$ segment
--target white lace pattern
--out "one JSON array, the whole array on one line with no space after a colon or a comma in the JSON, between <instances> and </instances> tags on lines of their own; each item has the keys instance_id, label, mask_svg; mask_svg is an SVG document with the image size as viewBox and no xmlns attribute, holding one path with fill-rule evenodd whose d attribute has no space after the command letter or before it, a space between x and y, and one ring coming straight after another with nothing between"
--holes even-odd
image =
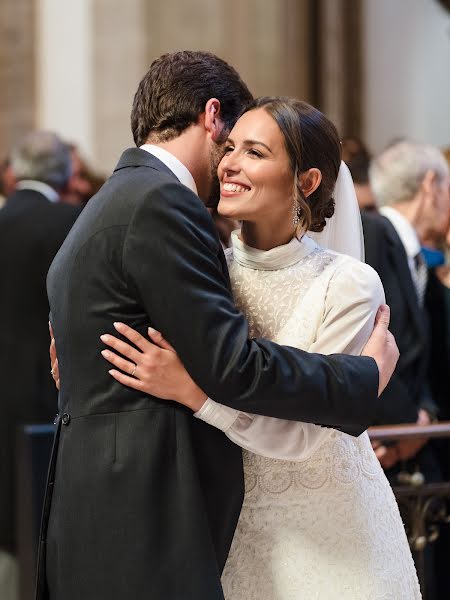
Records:
<instances>
[{"instance_id":1,"label":"white lace pattern","mask_svg":"<svg viewBox=\"0 0 450 600\"><path fill-rule=\"evenodd\" d=\"M320 445L303 460L292 461L269 458L244 450L245 500L222 580L226 600L420 600L421 596L414 566L395 498L376 457L366 433L357 438L332 430L326 430ZM271 270L259 269L257 262L244 265L228 255L231 279L236 303L249 319L252 337L263 337L308 350L315 343L320 326L324 319L324 303L331 280L351 259L317 248L309 248L299 259L297 263Z\"/></svg>"}]
</instances>

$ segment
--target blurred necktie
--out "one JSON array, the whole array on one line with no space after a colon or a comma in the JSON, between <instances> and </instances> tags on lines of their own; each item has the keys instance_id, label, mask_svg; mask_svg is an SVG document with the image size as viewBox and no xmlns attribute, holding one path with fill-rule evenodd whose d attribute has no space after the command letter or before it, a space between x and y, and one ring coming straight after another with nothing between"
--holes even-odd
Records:
<instances>
[{"instance_id":1,"label":"blurred necktie","mask_svg":"<svg viewBox=\"0 0 450 600\"><path fill-rule=\"evenodd\" d=\"M414 276L414 282L418 298L419 307L423 307L424 301L425 292L427 284L428 277L427 266L422 252L420 252L415 255L414 260L415 269Z\"/></svg>"}]
</instances>

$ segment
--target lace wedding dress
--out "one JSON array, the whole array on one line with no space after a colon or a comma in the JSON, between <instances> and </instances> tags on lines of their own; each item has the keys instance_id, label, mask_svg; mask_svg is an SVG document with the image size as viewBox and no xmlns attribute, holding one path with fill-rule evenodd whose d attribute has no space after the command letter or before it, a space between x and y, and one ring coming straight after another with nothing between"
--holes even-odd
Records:
<instances>
[{"instance_id":1,"label":"lace wedding dress","mask_svg":"<svg viewBox=\"0 0 450 600\"><path fill-rule=\"evenodd\" d=\"M395 499L371 446L367 433L355 438L338 431L310 424L297 423L242 413L209 400L196 416L221 429L235 442L244 448L245 500L222 580L226 600L419 600L421 596L415 569ZM267 252L246 247L235 232L232 237L233 249L228 255L230 274L236 303L249 319L251 336L266 337L283 344L325 354L341 352L359 355L372 329L376 310L385 297L377 275L370 267L349 257L321 249L308 236Z\"/></svg>"}]
</instances>

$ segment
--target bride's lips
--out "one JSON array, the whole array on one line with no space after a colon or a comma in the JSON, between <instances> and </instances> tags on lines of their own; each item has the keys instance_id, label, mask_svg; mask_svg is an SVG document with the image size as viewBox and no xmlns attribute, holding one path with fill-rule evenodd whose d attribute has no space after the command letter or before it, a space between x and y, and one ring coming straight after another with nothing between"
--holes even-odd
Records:
<instances>
[{"instance_id":1,"label":"bride's lips","mask_svg":"<svg viewBox=\"0 0 450 600\"><path fill-rule=\"evenodd\" d=\"M240 182L232 182L228 181L221 184L221 196L226 197L231 197L245 193L251 189L249 186L244 184Z\"/></svg>"}]
</instances>

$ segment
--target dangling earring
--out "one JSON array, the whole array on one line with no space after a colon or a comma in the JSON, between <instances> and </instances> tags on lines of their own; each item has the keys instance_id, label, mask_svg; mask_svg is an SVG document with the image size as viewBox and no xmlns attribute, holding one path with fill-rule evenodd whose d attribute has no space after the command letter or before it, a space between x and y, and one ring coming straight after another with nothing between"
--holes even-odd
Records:
<instances>
[{"instance_id":1,"label":"dangling earring","mask_svg":"<svg viewBox=\"0 0 450 600\"><path fill-rule=\"evenodd\" d=\"M295 200L294 199L293 212L293 224L294 228L297 228L299 224L301 215L301 208L297 201Z\"/></svg>"}]
</instances>

